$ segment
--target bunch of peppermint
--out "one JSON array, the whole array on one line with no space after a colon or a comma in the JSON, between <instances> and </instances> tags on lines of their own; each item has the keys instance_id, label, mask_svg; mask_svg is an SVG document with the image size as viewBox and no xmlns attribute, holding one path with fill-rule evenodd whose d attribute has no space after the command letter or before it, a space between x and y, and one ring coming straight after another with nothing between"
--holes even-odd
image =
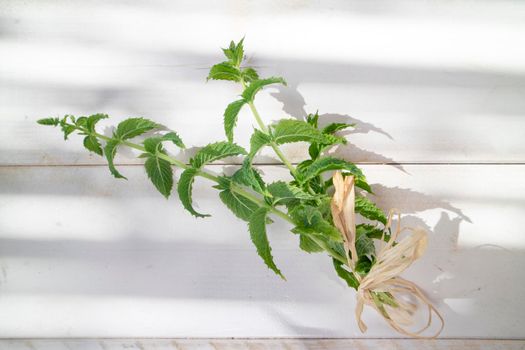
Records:
<instances>
[{"instance_id":1,"label":"bunch of peppermint","mask_svg":"<svg viewBox=\"0 0 525 350\"><path fill-rule=\"evenodd\" d=\"M198 218L210 216L198 212L192 205L192 186L196 177L203 177L211 181L222 202L240 219L246 221L249 233L257 252L267 266L279 276L285 278L274 261L267 233L267 226L273 222L272 218L286 220L294 226L291 232L298 236L300 249L308 253L326 252L332 259L336 273L351 287L358 289L360 279L355 275L364 276L369 272L375 261L375 250L373 239L386 239L390 233L385 228L387 217L365 194L372 192L362 172L355 164L326 154L333 145L345 144L347 140L336 133L355 125L343 123L329 123L321 127L318 114L309 114L304 120L284 119L269 125L264 124L255 104L256 95L265 87L274 84L287 84L282 77L261 78L253 67L244 65L243 39L236 44L232 41L229 47L222 50L227 60L211 67L208 80L226 80L240 85L242 92L239 98L228 105L224 112L224 124L225 140L212 143L200 148L187 164L168 153L164 146L167 141L184 150L185 146L179 135L173 131L166 132L159 124L144 118L129 118L119 123L110 138L96 131L97 122L109 116L105 114L75 117L69 114L61 118L49 118L38 120L41 125L60 126L66 140L73 132L82 135L85 148L107 159L110 172L115 178L126 179L115 166L114 157L120 148L127 147L140 151L139 157L144 159L145 170L152 183L162 195L168 198L174 189L173 167L180 169L181 173L176 186L176 192L185 209ZM353 176L358 192L355 197L355 212L364 218L363 223L356 226L355 235L356 263L350 268L343 243L343 236L334 225L330 208L333 189L331 173L338 170L345 176ZM292 180L267 183L253 163L257 153L265 147L271 147L276 155L289 170ZM239 113L244 108L250 108L257 125L251 137L249 147L244 147L234 143L234 131ZM242 165L231 176L212 173L205 168L217 160L233 156L243 157ZM307 144L310 158L295 165L291 163L280 149L281 144L302 142ZM389 303L389 293L378 293L379 303ZM132 141L143 134L152 135L139 142Z\"/></svg>"}]
</instances>

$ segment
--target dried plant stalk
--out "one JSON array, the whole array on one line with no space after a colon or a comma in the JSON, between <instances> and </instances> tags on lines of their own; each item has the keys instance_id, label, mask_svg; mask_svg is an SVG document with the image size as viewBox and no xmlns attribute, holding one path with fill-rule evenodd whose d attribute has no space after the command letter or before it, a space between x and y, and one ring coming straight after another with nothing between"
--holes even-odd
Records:
<instances>
[{"instance_id":1,"label":"dried plant stalk","mask_svg":"<svg viewBox=\"0 0 525 350\"><path fill-rule=\"evenodd\" d=\"M399 275L425 253L427 242L427 234L421 227L401 227L400 215L396 209L392 209L389 214L387 223L383 232L391 230L393 216L397 213L398 219L397 227L386 242L380 248L375 258L375 262L367 274L363 276L354 271L354 275L359 283L357 290L356 320L361 331L365 332L367 328L361 317L365 304L373 307L387 322L390 326L400 333L409 336L419 338L434 338L438 336L444 327L444 321L441 315L415 283L402 278ZM345 177L338 171L332 176L335 189L331 204L332 213L334 224L340 231L343 237L349 268L354 269L357 263L355 217L355 192L353 175ZM413 297L428 308L428 317L426 325L413 333L402 326L413 324L413 317L417 309L417 304L407 302L402 299L402 295ZM431 326L433 313L440 319L440 327L435 333L429 336L420 335ZM400 232L408 232L407 236L397 242Z\"/></svg>"}]
</instances>

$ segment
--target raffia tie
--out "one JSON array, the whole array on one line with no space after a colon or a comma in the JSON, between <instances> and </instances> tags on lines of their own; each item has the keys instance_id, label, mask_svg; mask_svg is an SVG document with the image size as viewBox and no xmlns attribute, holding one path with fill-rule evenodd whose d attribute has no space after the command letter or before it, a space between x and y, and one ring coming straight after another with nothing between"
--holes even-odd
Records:
<instances>
[{"instance_id":1,"label":"raffia tie","mask_svg":"<svg viewBox=\"0 0 525 350\"><path fill-rule=\"evenodd\" d=\"M387 222L384 231L391 229L393 216L397 214L398 220L396 229L392 232L388 241L381 246L376 256L376 261L366 276L362 277L357 273L353 273L359 282L355 315L360 331L364 332L368 329L361 317L365 304L373 307L386 321L396 331L407 336L418 338L435 338L440 334L444 326L444 320L442 316L416 284L398 276L425 252L427 244L427 235L425 230L419 227L401 227L400 214L396 209L392 209L389 213ZM340 172L336 172L333 177L335 192L332 200L331 207L334 223L343 235L343 240L349 267L353 270L357 261L357 255L355 245L356 236L355 221L355 199L354 178L350 176L343 177ZM403 327L413 323L413 317L417 309L417 304L412 303L402 300L401 295L410 296L424 304L428 311L427 324L417 331L410 331ZM433 335L422 335L432 324L432 315L436 315L440 322L440 328ZM398 242L396 240L403 231L409 234ZM383 236L381 242L385 241Z\"/></svg>"}]
</instances>

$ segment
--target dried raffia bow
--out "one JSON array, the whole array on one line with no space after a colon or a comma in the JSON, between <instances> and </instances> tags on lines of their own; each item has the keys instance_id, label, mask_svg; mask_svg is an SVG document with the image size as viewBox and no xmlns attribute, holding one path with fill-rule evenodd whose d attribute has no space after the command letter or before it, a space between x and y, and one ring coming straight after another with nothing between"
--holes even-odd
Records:
<instances>
[{"instance_id":1,"label":"dried raffia bow","mask_svg":"<svg viewBox=\"0 0 525 350\"><path fill-rule=\"evenodd\" d=\"M383 232L390 230L393 216L397 214L398 220L397 227L376 254L376 260L368 273L364 277L354 272L355 276L359 283L357 291L356 320L361 331L365 332L367 328L361 317L365 304L375 308L390 326L400 333L414 338L435 338L440 334L444 326L444 321L441 315L415 283L398 276L425 252L427 241L427 235L423 228L401 227L399 211L391 209ZM358 259L355 244L356 239L355 216L355 193L353 176L343 177L340 172L336 172L333 177L335 192L331 204L332 215L334 223L342 234L348 265L353 271ZM428 307L428 316L426 325L417 331L412 332L402 326L413 324L413 316L417 309L417 305L400 299L401 295L415 298ZM437 316L440 322L440 328L433 335L425 336L420 334L431 327L433 313ZM406 231L410 234L399 241L395 242L401 233ZM382 243L385 237L381 239Z\"/></svg>"}]
</instances>

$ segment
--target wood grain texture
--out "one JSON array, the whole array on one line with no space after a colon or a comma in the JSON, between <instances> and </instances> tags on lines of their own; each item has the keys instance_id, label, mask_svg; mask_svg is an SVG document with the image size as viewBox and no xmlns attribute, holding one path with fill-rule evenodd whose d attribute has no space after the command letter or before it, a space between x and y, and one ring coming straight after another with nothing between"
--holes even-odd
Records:
<instances>
[{"instance_id":1,"label":"wood grain texture","mask_svg":"<svg viewBox=\"0 0 525 350\"><path fill-rule=\"evenodd\" d=\"M260 68L263 75L283 75L288 81L288 87L270 89L257 98L257 104L267 122L283 117L300 118L318 109L324 120L357 122L357 129L349 133L350 145L336 152L358 162L384 163L401 162L525 162L525 98L525 45L521 45L525 32L525 3L460 3L441 1L429 1L414 7L403 1L366 6L354 1L335 1L332 7L305 1L289 3L271 2L261 7L252 2L234 1L219 7L210 2L191 3L163 1L129 2L99 0L81 3L66 1L26 2L2 0L0 8L2 23L0 81L0 150L0 164L100 164L105 161L85 153L78 138L65 146L57 132L34 125L38 118L68 114L108 113L116 119L102 125L102 129L132 115L148 117L180 132L188 145L198 147L223 138L222 114L227 104L235 100L240 90L227 82L205 82L208 68L221 59L220 46L245 34L249 62ZM246 145L255 123L246 109L241 114L237 129L238 141ZM300 161L305 153L303 145L289 145L284 151L294 161ZM276 162L270 151L258 158L261 163ZM118 161L128 163L138 161L122 156Z\"/></svg>"},{"instance_id":2,"label":"wood grain texture","mask_svg":"<svg viewBox=\"0 0 525 350\"><path fill-rule=\"evenodd\" d=\"M0 169L0 265L2 270L0 288L0 328L4 337L123 337L132 336L155 337L296 337L396 337L394 333L369 309L363 317L370 330L364 335L358 331L353 314L355 293L334 275L329 258L322 255L302 253L297 247L297 237L288 232L290 226L278 220L268 229L276 261L288 280L284 282L270 272L259 259L247 235L245 223L234 218L222 205L206 180L197 180L195 188L195 200L200 210L213 215L210 219L195 219L185 212L176 198L167 201L157 194L140 167L126 166L121 171L130 178L128 182L112 179L104 167L5 167ZM438 166L418 165L404 166L404 172L391 166L364 166L382 208L396 207L404 213L403 224L424 226L430 233L429 251L403 275L417 282L437 305L447 322L443 337L523 338L524 334L521 320L525 309L519 300L525 292L523 282L525 240L515 220L524 216L525 188L521 181L525 175L525 166L475 165ZM263 166L262 170L267 180L286 177L286 170L273 166ZM221 172L222 166L212 166L213 171Z\"/></svg>"},{"instance_id":3,"label":"wood grain texture","mask_svg":"<svg viewBox=\"0 0 525 350\"><path fill-rule=\"evenodd\" d=\"M25 340L0 340L0 350L7 350L130 350L134 349L141 350L221 350L225 349L248 350L275 350L279 349L296 350L320 350L324 349L343 350L351 349L366 350L373 350L377 349L392 350L404 349L411 350L424 350L428 349L437 350L445 349L466 350L518 350L525 349L525 341L507 340L450 340L428 341L400 339L369 339L365 340L345 339L324 340L320 339L192 339L160 339L156 340L146 339L104 339L48 340L29 339Z\"/></svg>"}]
</instances>

